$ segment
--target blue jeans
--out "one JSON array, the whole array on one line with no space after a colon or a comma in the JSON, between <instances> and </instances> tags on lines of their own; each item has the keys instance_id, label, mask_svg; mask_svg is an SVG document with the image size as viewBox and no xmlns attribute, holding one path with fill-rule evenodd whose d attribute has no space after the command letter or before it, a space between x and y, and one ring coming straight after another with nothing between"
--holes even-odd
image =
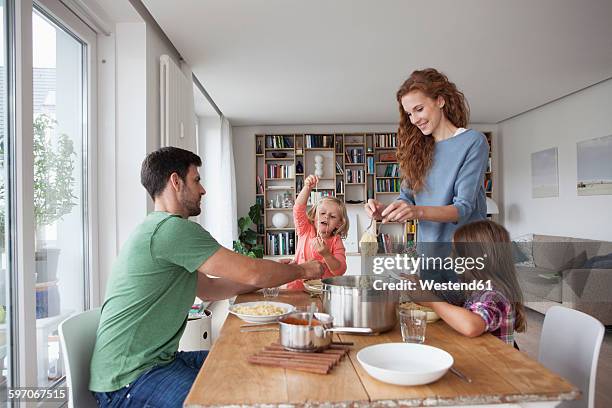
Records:
<instances>
[{"instance_id":1,"label":"blue jeans","mask_svg":"<svg viewBox=\"0 0 612 408\"><path fill-rule=\"evenodd\" d=\"M196 351L192 352L177 352L174 361L166 365L154 367L141 375L134 381L121 389L111 392L93 392L99 407L104 408L117 408L140 407L144 408L171 407L181 407L209 351Z\"/></svg>"}]
</instances>

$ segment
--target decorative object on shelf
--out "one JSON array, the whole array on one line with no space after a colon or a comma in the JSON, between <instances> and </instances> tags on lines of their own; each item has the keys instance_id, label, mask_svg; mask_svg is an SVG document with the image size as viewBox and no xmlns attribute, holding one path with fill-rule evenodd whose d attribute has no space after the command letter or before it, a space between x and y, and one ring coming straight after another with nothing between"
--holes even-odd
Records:
<instances>
[{"instance_id":1,"label":"decorative object on shelf","mask_svg":"<svg viewBox=\"0 0 612 408\"><path fill-rule=\"evenodd\" d=\"M257 242L257 232L250 228L252 224L259 225L261 218L262 207L256 203L250 207L249 214L239 219L238 222L239 235L238 240L233 240L233 250L238 253L254 258L263 258L264 252L263 246Z\"/></svg>"},{"instance_id":2,"label":"decorative object on shelf","mask_svg":"<svg viewBox=\"0 0 612 408\"><path fill-rule=\"evenodd\" d=\"M486 197L486 203L487 215L494 214L499 214L499 210L497 205L495 201L489 197Z\"/></svg>"},{"instance_id":3,"label":"decorative object on shelf","mask_svg":"<svg viewBox=\"0 0 612 408\"><path fill-rule=\"evenodd\" d=\"M289 222L289 217L283 212L277 212L272 218L272 224L273 224L275 228L284 228L288 226Z\"/></svg>"},{"instance_id":4,"label":"decorative object on shelf","mask_svg":"<svg viewBox=\"0 0 612 408\"><path fill-rule=\"evenodd\" d=\"M284 208L292 208L294 204L294 201L293 201L289 192L285 192L284 194L282 206Z\"/></svg>"},{"instance_id":5,"label":"decorative object on shelf","mask_svg":"<svg viewBox=\"0 0 612 408\"><path fill-rule=\"evenodd\" d=\"M314 175L318 177L322 177L324 173L323 170L323 165L324 159L322 155L317 154L314 158Z\"/></svg>"},{"instance_id":6,"label":"decorative object on shelf","mask_svg":"<svg viewBox=\"0 0 612 408\"><path fill-rule=\"evenodd\" d=\"M285 152L272 152L272 156L275 158L285 158L287 157L287 153Z\"/></svg>"},{"instance_id":7,"label":"decorative object on shelf","mask_svg":"<svg viewBox=\"0 0 612 408\"><path fill-rule=\"evenodd\" d=\"M302 162L298 160L297 164L296 165L296 173L299 174L303 174L304 172L304 170Z\"/></svg>"},{"instance_id":8,"label":"decorative object on shelf","mask_svg":"<svg viewBox=\"0 0 612 408\"><path fill-rule=\"evenodd\" d=\"M282 203L280 194L277 194L276 199L274 203L274 208L282 208Z\"/></svg>"},{"instance_id":9,"label":"decorative object on shelf","mask_svg":"<svg viewBox=\"0 0 612 408\"><path fill-rule=\"evenodd\" d=\"M258 139L257 141L256 154L262 154L263 152L261 142L262 141Z\"/></svg>"}]
</instances>

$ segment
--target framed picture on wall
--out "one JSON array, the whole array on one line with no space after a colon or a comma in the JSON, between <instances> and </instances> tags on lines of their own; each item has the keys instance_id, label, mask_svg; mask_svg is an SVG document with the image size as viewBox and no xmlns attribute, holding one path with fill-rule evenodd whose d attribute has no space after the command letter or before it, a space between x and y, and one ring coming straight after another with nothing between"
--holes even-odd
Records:
<instances>
[{"instance_id":1,"label":"framed picture on wall","mask_svg":"<svg viewBox=\"0 0 612 408\"><path fill-rule=\"evenodd\" d=\"M558 147L548 149L532 153L531 156L532 194L532 198L559 197L558 167Z\"/></svg>"},{"instance_id":2,"label":"framed picture on wall","mask_svg":"<svg viewBox=\"0 0 612 408\"><path fill-rule=\"evenodd\" d=\"M577 194L580 196L595 195L612 195L612 135L607 136L588 140L577 143Z\"/></svg>"}]
</instances>

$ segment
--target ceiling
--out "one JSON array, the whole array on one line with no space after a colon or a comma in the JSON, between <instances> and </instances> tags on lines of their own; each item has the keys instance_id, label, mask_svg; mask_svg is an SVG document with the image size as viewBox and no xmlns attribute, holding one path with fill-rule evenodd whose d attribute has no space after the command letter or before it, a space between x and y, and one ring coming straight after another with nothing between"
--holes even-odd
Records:
<instances>
[{"instance_id":1,"label":"ceiling","mask_svg":"<svg viewBox=\"0 0 612 408\"><path fill-rule=\"evenodd\" d=\"M145 5L187 62L220 109L233 125L292 124L392 123L397 121L396 91L414 68L434 67L446 73L466 95L471 107L471 123L495 123L612 77L612 0L444 0L424 1L402 0L142 0Z\"/></svg>"}]
</instances>

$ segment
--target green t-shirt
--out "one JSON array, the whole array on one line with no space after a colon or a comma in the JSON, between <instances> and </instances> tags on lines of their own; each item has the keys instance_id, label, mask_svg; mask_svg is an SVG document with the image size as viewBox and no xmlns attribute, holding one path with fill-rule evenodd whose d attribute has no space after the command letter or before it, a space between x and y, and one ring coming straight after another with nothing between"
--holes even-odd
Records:
<instances>
[{"instance_id":1,"label":"green t-shirt","mask_svg":"<svg viewBox=\"0 0 612 408\"><path fill-rule=\"evenodd\" d=\"M90 389L97 392L108 392L117 390L133 381L150 368L172 362L187 321L188 313L196 294L197 280L197 268L221 247L210 234L198 224L165 212L152 212L135 230L124 245L114 263L107 289L107 296L103 306L91 366Z\"/></svg>"}]
</instances>

